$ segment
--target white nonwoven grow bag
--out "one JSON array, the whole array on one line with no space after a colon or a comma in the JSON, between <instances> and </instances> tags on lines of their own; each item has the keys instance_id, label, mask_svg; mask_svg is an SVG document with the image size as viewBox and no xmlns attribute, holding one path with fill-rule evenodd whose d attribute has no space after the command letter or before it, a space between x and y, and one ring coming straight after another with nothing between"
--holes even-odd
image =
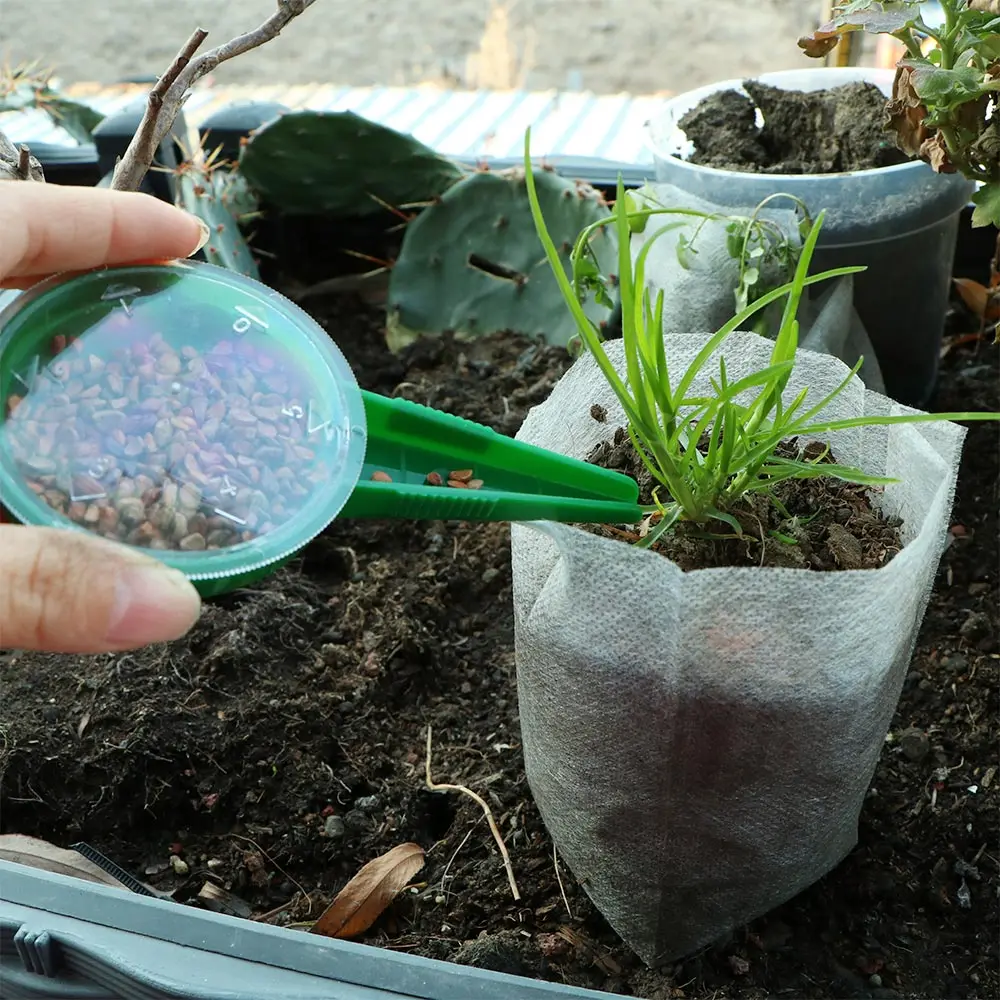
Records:
<instances>
[{"instance_id":1,"label":"white nonwoven grow bag","mask_svg":"<svg viewBox=\"0 0 1000 1000\"><path fill-rule=\"evenodd\" d=\"M517 681L525 762L530 787L556 846L593 901L628 945L650 966L683 957L790 898L835 867L856 844L858 815L891 721L944 545L965 428L953 424L933 423L847 430L828 436L838 461L902 480L884 489L879 505L902 518L904 549L880 570L828 572L784 569L728 568L685 572L661 555L559 523L512 526ZM590 356L582 356L546 400L530 412L517 439L582 459L624 423L623 412ZM788 389L789 398L807 384L814 401L842 380L848 369L834 357L802 351ZM723 344L729 378L735 380L765 365L774 344L752 334L735 334ZM831 418L911 411L869 390L857 378L826 412ZM666 338L671 371L680 372L705 341L698 335ZM621 341L605 345L612 362L624 372ZM609 411L605 424L590 415L595 402ZM693 388L705 390L716 361Z\"/></svg>"},{"instance_id":2,"label":"white nonwoven grow bag","mask_svg":"<svg viewBox=\"0 0 1000 1000\"><path fill-rule=\"evenodd\" d=\"M730 255L727 245L727 221L675 214L651 215L644 230L631 237L633 268L646 244L645 284L653 297L664 292L663 331L665 336L704 331L704 341L735 315L734 292L739 283L740 263ZM853 276L847 275L805 290L797 317L800 324L799 343L803 348L832 355L852 367L861 359L860 377L868 388L884 393L885 385L872 343L853 305ZM672 184L648 185L634 194L637 201L646 207L691 210L714 216L750 218L755 209L753 205L737 208L707 202ZM789 246L800 249L799 218L783 198L758 214L782 233ZM775 288L793 279L794 263L782 265L772 260L757 263L767 288ZM775 328L784 308L784 300L778 300L765 311ZM678 254L678 241L682 236L692 245L683 265Z\"/></svg>"}]
</instances>

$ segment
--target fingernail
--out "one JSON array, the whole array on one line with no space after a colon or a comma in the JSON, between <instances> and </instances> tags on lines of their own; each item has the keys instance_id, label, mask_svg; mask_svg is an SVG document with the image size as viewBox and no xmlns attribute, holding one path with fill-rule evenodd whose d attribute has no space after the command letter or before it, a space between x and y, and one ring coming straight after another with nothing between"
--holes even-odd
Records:
<instances>
[{"instance_id":1,"label":"fingernail","mask_svg":"<svg viewBox=\"0 0 1000 1000\"><path fill-rule=\"evenodd\" d=\"M208 242L211 235L211 231L208 225L200 218L194 217L200 227L201 233L198 244L188 257L192 256L202 249Z\"/></svg>"},{"instance_id":2,"label":"fingernail","mask_svg":"<svg viewBox=\"0 0 1000 1000\"><path fill-rule=\"evenodd\" d=\"M180 572L158 564L126 565L121 569L116 586L116 594L106 637L109 644L134 646L173 640L185 634L198 619L200 612L200 597L194 588Z\"/></svg>"}]
</instances>

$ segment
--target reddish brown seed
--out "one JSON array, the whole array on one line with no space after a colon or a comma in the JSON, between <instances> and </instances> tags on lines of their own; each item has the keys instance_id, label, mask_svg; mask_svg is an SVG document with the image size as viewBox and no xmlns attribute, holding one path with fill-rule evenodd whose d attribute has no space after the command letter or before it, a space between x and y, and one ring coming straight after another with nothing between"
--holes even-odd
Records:
<instances>
[{"instance_id":1,"label":"reddish brown seed","mask_svg":"<svg viewBox=\"0 0 1000 1000\"><path fill-rule=\"evenodd\" d=\"M468 469L449 472L449 481L453 480L462 483L466 483L473 478L473 470Z\"/></svg>"},{"instance_id":2,"label":"reddish brown seed","mask_svg":"<svg viewBox=\"0 0 1000 1000\"><path fill-rule=\"evenodd\" d=\"M466 483L459 480L449 479L447 485L453 488L467 489L468 487Z\"/></svg>"},{"instance_id":3,"label":"reddish brown seed","mask_svg":"<svg viewBox=\"0 0 1000 1000\"><path fill-rule=\"evenodd\" d=\"M426 484L432 486L439 486L443 485L443 480L440 474L436 472L432 472L427 475L425 482Z\"/></svg>"},{"instance_id":4,"label":"reddish brown seed","mask_svg":"<svg viewBox=\"0 0 1000 1000\"><path fill-rule=\"evenodd\" d=\"M388 474L380 470L373 473L371 477L371 480L376 482L391 483L392 479Z\"/></svg>"},{"instance_id":5,"label":"reddish brown seed","mask_svg":"<svg viewBox=\"0 0 1000 1000\"><path fill-rule=\"evenodd\" d=\"M468 481L466 485L468 489L476 490L480 489L483 485L483 480L477 479L473 479Z\"/></svg>"}]
</instances>

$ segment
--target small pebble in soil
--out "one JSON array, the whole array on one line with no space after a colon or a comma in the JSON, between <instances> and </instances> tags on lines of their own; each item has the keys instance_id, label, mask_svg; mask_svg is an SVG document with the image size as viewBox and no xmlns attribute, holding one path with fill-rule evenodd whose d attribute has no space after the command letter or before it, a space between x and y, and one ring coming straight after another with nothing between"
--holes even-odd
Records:
<instances>
[{"instance_id":1,"label":"small pebble in soil","mask_svg":"<svg viewBox=\"0 0 1000 1000\"><path fill-rule=\"evenodd\" d=\"M827 544L837 563L842 569L857 569L862 567L864 563L864 557L861 542L845 528L838 524L834 523L827 530Z\"/></svg>"},{"instance_id":2,"label":"small pebble in soil","mask_svg":"<svg viewBox=\"0 0 1000 1000\"><path fill-rule=\"evenodd\" d=\"M728 958L728 963L734 975L741 976L746 975L750 969L750 965L748 961L740 956L731 954Z\"/></svg>"},{"instance_id":3,"label":"small pebble in soil","mask_svg":"<svg viewBox=\"0 0 1000 1000\"><path fill-rule=\"evenodd\" d=\"M363 812L357 809L351 809L343 816L343 821L347 829L357 832L362 832L370 829L370 820Z\"/></svg>"},{"instance_id":4,"label":"small pebble in soil","mask_svg":"<svg viewBox=\"0 0 1000 1000\"><path fill-rule=\"evenodd\" d=\"M344 836L346 829L344 821L341 817L332 814L325 819L323 832L324 836L332 839L336 839Z\"/></svg>"},{"instance_id":5,"label":"small pebble in soil","mask_svg":"<svg viewBox=\"0 0 1000 1000\"><path fill-rule=\"evenodd\" d=\"M216 858L210 858L206 863L209 870L216 870L221 869L224 865L224 861L220 859Z\"/></svg>"},{"instance_id":6,"label":"small pebble in soil","mask_svg":"<svg viewBox=\"0 0 1000 1000\"><path fill-rule=\"evenodd\" d=\"M599 404L593 404L590 409L590 416L596 421L600 423L605 423L607 419L607 410Z\"/></svg>"},{"instance_id":7,"label":"small pebble in soil","mask_svg":"<svg viewBox=\"0 0 1000 1000\"><path fill-rule=\"evenodd\" d=\"M900 732L897 738L902 754L912 761L918 762L926 756L930 748L930 741L928 735L923 731L913 726Z\"/></svg>"},{"instance_id":8,"label":"small pebble in soil","mask_svg":"<svg viewBox=\"0 0 1000 1000\"><path fill-rule=\"evenodd\" d=\"M990 617L981 612L972 612L959 629L961 635L968 640L976 642L989 637L994 629Z\"/></svg>"},{"instance_id":9,"label":"small pebble in soil","mask_svg":"<svg viewBox=\"0 0 1000 1000\"><path fill-rule=\"evenodd\" d=\"M187 875L189 872L189 867L187 863L176 854L172 854L169 859L170 866L174 873L180 876Z\"/></svg>"},{"instance_id":10,"label":"small pebble in soil","mask_svg":"<svg viewBox=\"0 0 1000 1000\"><path fill-rule=\"evenodd\" d=\"M468 965L500 973L532 977L534 973L531 951L537 952L537 947L512 931L501 931L494 934L485 934L462 945L453 957L455 964Z\"/></svg>"},{"instance_id":11,"label":"small pebble in soil","mask_svg":"<svg viewBox=\"0 0 1000 1000\"><path fill-rule=\"evenodd\" d=\"M370 812L378 808L379 800L377 796L363 796L356 799L354 804L357 809L366 812Z\"/></svg>"}]
</instances>

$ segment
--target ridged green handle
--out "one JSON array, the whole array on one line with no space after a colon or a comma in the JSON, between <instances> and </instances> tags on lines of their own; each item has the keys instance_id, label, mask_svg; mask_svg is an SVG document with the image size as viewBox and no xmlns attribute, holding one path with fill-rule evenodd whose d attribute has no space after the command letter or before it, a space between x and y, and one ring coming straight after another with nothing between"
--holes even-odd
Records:
<instances>
[{"instance_id":1,"label":"ridged green handle","mask_svg":"<svg viewBox=\"0 0 1000 1000\"><path fill-rule=\"evenodd\" d=\"M601 523L633 523L641 519L637 484L629 477L506 437L485 426L417 404L364 392L364 400L369 440L361 478L340 516L346 518L441 519L475 521L505 521L549 520ZM426 485L427 474L436 473L446 482L451 472L471 469L473 479L483 481L480 490ZM392 482L371 481L374 473L385 473Z\"/></svg>"}]
</instances>

